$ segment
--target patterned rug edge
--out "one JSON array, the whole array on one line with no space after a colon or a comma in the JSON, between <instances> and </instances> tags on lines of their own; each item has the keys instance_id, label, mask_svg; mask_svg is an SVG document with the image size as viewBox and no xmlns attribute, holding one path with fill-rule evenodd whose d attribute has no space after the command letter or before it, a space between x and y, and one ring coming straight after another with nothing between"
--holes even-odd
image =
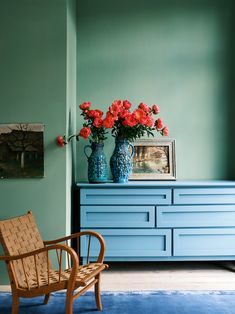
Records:
<instances>
[{"instance_id":1,"label":"patterned rug edge","mask_svg":"<svg viewBox=\"0 0 235 314\"><path fill-rule=\"evenodd\" d=\"M235 295L235 290L137 290L130 290L126 291L105 291L101 292L101 295L105 296L106 295L136 295ZM54 292L50 294L55 297L59 297L66 294L63 290L62 292ZM0 295L11 295L11 292L7 291L0 291ZM94 291L88 291L83 295L85 296L89 296L94 295Z\"/></svg>"}]
</instances>

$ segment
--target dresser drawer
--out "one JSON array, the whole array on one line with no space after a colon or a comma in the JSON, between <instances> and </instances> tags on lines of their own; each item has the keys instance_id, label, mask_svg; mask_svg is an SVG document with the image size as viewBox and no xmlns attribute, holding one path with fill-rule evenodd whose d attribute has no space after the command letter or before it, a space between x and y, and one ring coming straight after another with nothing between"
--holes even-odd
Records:
<instances>
[{"instance_id":1,"label":"dresser drawer","mask_svg":"<svg viewBox=\"0 0 235 314\"><path fill-rule=\"evenodd\" d=\"M92 204L99 205L135 205L133 204L140 205L171 204L172 194L170 189L164 189L152 188L150 187L146 189L130 188L125 188L114 188L110 189L106 188L92 188L84 189L86 188L80 190L80 200L82 205L94 205Z\"/></svg>"},{"instance_id":2,"label":"dresser drawer","mask_svg":"<svg viewBox=\"0 0 235 314\"><path fill-rule=\"evenodd\" d=\"M105 256L108 260L108 257L148 257L167 256L171 256L171 230L140 230L142 229L128 230L118 229L112 230L102 229L98 229L94 231L98 231L104 237L106 244L106 251ZM81 256L85 258L88 244L88 237L82 237L81 244ZM98 251L99 245L97 239L90 244L91 251L90 256L93 257L98 255Z\"/></svg>"},{"instance_id":3,"label":"dresser drawer","mask_svg":"<svg viewBox=\"0 0 235 314\"><path fill-rule=\"evenodd\" d=\"M201 228L199 229L175 229L173 239L174 246L173 255L176 256L227 256L235 255L235 228L211 228L209 229Z\"/></svg>"},{"instance_id":4,"label":"dresser drawer","mask_svg":"<svg viewBox=\"0 0 235 314\"><path fill-rule=\"evenodd\" d=\"M176 204L235 204L235 188L187 188L178 188L174 189L173 199L173 203Z\"/></svg>"},{"instance_id":5,"label":"dresser drawer","mask_svg":"<svg viewBox=\"0 0 235 314\"><path fill-rule=\"evenodd\" d=\"M105 205L101 206L97 206L81 205L81 228L92 228L96 227L101 228L151 228L155 227L155 206L129 206L131 205L123 206L111 206Z\"/></svg>"},{"instance_id":6,"label":"dresser drawer","mask_svg":"<svg viewBox=\"0 0 235 314\"><path fill-rule=\"evenodd\" d=\"M180 206L177 205L173 206L157 206L157 214L156 223L157 227L168 227L172 228L177 227L235 227L235 205L193 205L189 206L185 205Z\"/></svg>"}]
</instances>

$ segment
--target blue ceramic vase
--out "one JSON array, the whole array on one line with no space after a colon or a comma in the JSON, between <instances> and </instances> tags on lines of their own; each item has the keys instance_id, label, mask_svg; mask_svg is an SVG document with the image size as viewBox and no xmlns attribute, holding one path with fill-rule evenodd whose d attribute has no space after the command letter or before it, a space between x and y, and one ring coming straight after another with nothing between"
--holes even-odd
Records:
<instances>
[{"instance_id":1,"label":"blue ceramic vase","mask_svg":"<svg viewBox=\"0 0 235 314\"><path fill-rule=\"evenodd\" d=\"M84 152L87 158L88 162L88 181L91 183L102 183L107 182L107 164L106 157L103 150L104 144L102 143L96 143L94 142L90 145L86 145L84 148ZM88 148L92 150L90 156L88 156L87 151Z\"/></svg>"},{"instance_id":2,"label":"blue ceramic vase","mask_svg":"<svg viewBox=\"0 0 235 314\"><path fill-rule=\"evenodd\" d=\"M120 139L121 138L117 138L115 142L115 146L114 151L110 159L110 164L111 172L113 177L113 181L116 183L124 183L128 182L129 177L132 171L132 158L134 154L134 145L130 144L128 140L124 138ZM130 150L130 146L131 148L131 153Z\"/></svg>"}]
</instances>

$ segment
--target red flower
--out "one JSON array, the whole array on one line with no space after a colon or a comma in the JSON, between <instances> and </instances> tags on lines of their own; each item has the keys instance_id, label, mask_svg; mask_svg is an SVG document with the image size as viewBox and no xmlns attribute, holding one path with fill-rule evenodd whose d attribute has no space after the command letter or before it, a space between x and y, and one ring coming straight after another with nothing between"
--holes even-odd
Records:
<instances>
[{"instance_id":1,"label":"red flower","mask_svg":"<svg viewBox=\"0 0 235 314\"><path fill-rule=\"evenodd\" d=\"M141 123L148 127L153 127L154 125L154 119L149 115L147 115L145 120L144 123Z\"/></svg>"},{"instance_id":2,"label":"red flower","mask_svg":"<svg viewBox=\"0 0 235 314\"><path fill-rule=\"evenodd\" d=\"M62 147L66 144L65 139L64 141L64 137L60 136L57 136L56 140L58 145Z\"/></svg>"},{"instance_id":3,"label":"red flower","mask_svg":"<svg viewBox=\"0 0 235 314\"><path fill-rule=\"evenodd\" d=\"M82 138L86 139L90 136L91 132L91 129L88 127L84 127L80 130L79 135L79 136L84 137Z\"/></svg>"},{"instance_id":4,"label":"red flower","mask_svg":"<svg viewBox=\"0 0 235 314\"><path fill-rule=\"evenodd\" d=\"M123 119L130 114L130 112L124 109L122 110L121 110L119 114L119 118Z\"/></svg>"},{"instance_id":5,"label":"red flower","mask_svg":"<svg viewBox=\"0 0 235 314\"><path fill-rule=\"evenodd\" d=\"M118 116L118 114L119 114L122 109L123 111L123 101L119 100L116 100L116 102L115 100L109 108L109 112L114 116Z\"/></svg>"},{"instance_id":6,"label":"red flower","mask_svg":"<svg viewBox=\"0 0 235 314\"><path fill-rule=\"evenodd\" d=\"M123 122L122 121L123 126L126 126L133 127L138 124L138 121L136 119L134 114L129 113L125 118Z\"/></svg>"},{"instance_id":7,"label":"red flower","mask_svg":"<svg viewBox=\"0 0 235 314\"><path fill-rule=\"evenodd\" d=\"M163 136L168 136L169 132L168 126L165 126L162 131Z\"/></svg>"},{"instance_id":8,"label":"red flower","mask_svg":"<svg viewBox=\"0 0 235 314\"><path fill-rule=\"evenodd\" d=\"M142 102L142 103L139 104L138 108L139 108L146 112L150 112L151 110L146 104Z\"/></svg>"},{"instance_id":9,"label":"red flower","mask_svg":"<svg viewBox=\"0 0 235 314\"><path fill-rule=\"evenodd\" d=\"M121 108L123 107L123 101L121 100L116 100L112 102L112 106L117 106Z\"/></svg>"},{"instance_id":10,"label":"red flower","mask_svg":"<svg viewBox=\"0 0 235 314\"><path fill-rule=\"evenodd\" d=\"M97 110L90 110L87 112L87 116L90 118L101 118L103 114L104 113L100 110L96 109Z\"/></svg>"},{"instance_id":11,"label":"red flower","mask_svg":"<svg viewBox=\"0 0 235 314\"><path fill-rule=\"evenodd\" d=\"M102 117L103 113L104 112L98 109L96 109L96 114L100 116L98 117Z\"/></svg>"},{"instance_id":12,"label":"red flower","mask_svg":"<svg viewBox=\"0 0 235 314\"><path fill-rule=\"evenodd\" d=\"M106 128L112 128L114 125L116 118L108 111L106 114L106 116L104 120L103 121L103 126Z\"/></svg>"},{"instance_id":13,"label":"red flower","mask_svg":"<svg viewBox=\"0 0 235 314\"><path fill-rule=\"evenodd\" d=\"M135 117L135 118L138 122L142 124L142 123L146 117L146 112L143 110L139 108L140 109L136 109L133 113Z\"/></svg>"},{"instance_id":14,"label":"red flower","mask_svg":"<svg viewBox=\"0 0 235 314\"><path fill-rule=\"evenodd\" d=\"M124 100L126 101L123 101L123 107L127 110L131 108L132 104L127 100Z\"/></svg>"},{"instance_id":15,"label":"red flower","mask_svg":"<svg viewBox=\"0 0 235 314\"><path fill-rule=\"evenodd\" d=\"M79 108L82 110L86 110L90 108L91 103L89 102L85 102L81 104L80 103Z\"/></svg>"},{"instance_id":16,"label":"red flower","mask_svg":"<svg viewBox=\"0 0 235 314\"><path fill-rule=\"evenodd\" d=\"M93 125L98 128L101 128L103 124L103 120L102 119L98 117L99 118L95 118L93 122Z\"/></svg>"},{"instance_id":17,"label":"red flower","mask_svg":"<svg viewBox=\"0 0 235 314\"><path fill-rule=\"evenodd\" d=\"M161 130L163 127L163 122L161 118L158 118L155 123L156 128L157 130Z\"/></svg>"},{"instance_id":18,"label":"red flower","mask_svg":"<svg viewBox=\"0 0 235 314\"><path fill-rule=\"evenodd\" d=\"M155 114L159 114L160 113L160 109L159 106L155 105L153 105L152 108L152 112Z\"/></svg>"}]
</instances>

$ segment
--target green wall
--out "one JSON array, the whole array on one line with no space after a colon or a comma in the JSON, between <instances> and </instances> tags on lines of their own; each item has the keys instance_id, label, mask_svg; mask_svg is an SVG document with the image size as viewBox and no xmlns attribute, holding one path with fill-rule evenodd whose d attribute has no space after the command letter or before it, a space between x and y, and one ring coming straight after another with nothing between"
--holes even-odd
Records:
<instances>
[{"instance_id":1,"label":"green wall","mask_svg":"<svg viewBox=\"0 0 235 314\"><path fill-rule=\"evenodd\" d=\"M228 89L228 81L233 60L230 48L232 40L229 35L234 34L232 27L232 1L189 1L149 0L145 1L123 0L118 1L100 0L78 0L77 61L77 103L90 100L95 106L106 109L114 99L128 99L136 105L142 101L148 104L158 103L161 109L161 116L170 129L170 137L175 138L177 145L177 179L225 179L233 176L228 162L231 158L231 143L233 131L228 127L229 119L234 112L233 105L229 96L233 88ZM80 140L77 147L79 155L77 171L77 180L87 180L87 164L83 152L84 141ZM108 160L113 147L113 140L109 139L106 144L106 152ZM78 129L82 124L82 119L78 118Z\"/></svg>"},{"instance_id":2,"label":"green wall","mask_svg":"<svg viewBox=\"0 0 235 314\"><path fill-rule=\"evenodd\" d=\"M72 177L71 172L71 153L66 149L59 148L55 143L55 137L60 134L65 134L69 127L73 127L74 123L70 118L69 113L75 103L75 86L69 86L74 76L74 53L76 39L74 35L75 21L75 1L57 0L20 0L0 0L0 60L1 64L0 79L0 123L33 122L40 122L45 124L44 144L45 156L45 177L41 179L0 179L0 220L13 216L20 215L31 209L35 216L44 239L52 239L61 236L70 231L70 190ZM0 284L6 283L5 266L0 264ZM67 61L67 54L70 56Z\"/></svg>"}]
</instances>

